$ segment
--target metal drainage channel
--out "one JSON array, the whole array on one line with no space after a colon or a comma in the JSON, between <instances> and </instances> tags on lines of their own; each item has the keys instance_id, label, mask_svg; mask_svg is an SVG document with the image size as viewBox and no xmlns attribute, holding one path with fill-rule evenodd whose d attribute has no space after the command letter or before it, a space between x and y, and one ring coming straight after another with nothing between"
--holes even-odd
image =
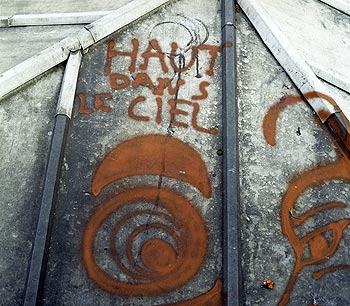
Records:
<instances>
[{"instance_id":1,"label":"metal drainage channel","mask_svg":"<svg viewBox=\"0 0 350 306\"><path fill-rule=\"evenodd\" d=\"M222 101L223 107L222 111L223 135L223 222L223 297L225 306L236 306L241 305L242 279L241 274L240 251L240 238L239 217L240 213L239 188L239 164L238 141L238 112L236 96L236 41L235 30L236 26L235 9L236 0L222 0L221 15L222 13L222 43L231 42L232 48L223 48L222 57Z\"/></svg>"}]
</instances>

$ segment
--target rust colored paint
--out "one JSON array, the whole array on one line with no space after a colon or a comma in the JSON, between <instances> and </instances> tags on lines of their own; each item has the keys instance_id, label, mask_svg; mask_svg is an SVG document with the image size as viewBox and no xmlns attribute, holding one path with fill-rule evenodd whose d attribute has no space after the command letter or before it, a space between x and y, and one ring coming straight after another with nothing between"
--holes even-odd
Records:
<instances>
[{"instance_id":1,"label":"rust colored paint","mask_svg":"<svg viewBox=\"0 0 350 306\"><path fill-rule=\"evenodd\" d=\"M86 226L83 237L83 259L88 275L100 288L113 294L124 296L153 296L163 294L176 289L185 284L196 275L205 257L207 246L207 230L201 214L191 202L176 192L164 188L148 187L137 187L120 193L110 200L99 206L90 218ZM95 259L94 252L94 243L98 230L106 218L126 206L143 201L153 203L166 210L173 227L168 229L175 237L176 247L160 239L150 239L142 247L140 256L146 268L138 266L142 273L129 271L128 276L138 275L144 280L140 282L134 277L132 282L119 280L100 268ZM161 225L155 223L149 223L146 228L156 228ZM131 241L137 236L138 232L134 232L130 234ZM130 252L127 257L132 256L129 243L126 252ZM140 232L145 230L144 225L136 230ZM126 267L121 268L119 260L116 265L125 271Z\"/></svg>"},{"instance_id":2,"label":"rust colored paint","mask_svg":"<svg viewBox=\"0 0 350 306\"><path fill-rule=\"evenodd\" d=\"M335 100L331 97L325 94L318 92L310 92L304 94L304 97L309 100L310 99L320 98L325 100L331 104L335 107L339 113L342 121L345 126L345 131L339 126L339 122L335 120L334 116L328 112L324 111L319 111L318 116L323 120L327 120L327 124L331 129L343 142L348 151L350 148L350 124L348 120L341 111ZM276 128L277 120L280 114L285 108L289 106L303 101L303 98L300 96L285 96L277 103L272 106L267 113L264 118L263 125L263 130L265 137L266 141L271 145L276 145Z\"/></svg>"},{"instance_id":3,"label":"rust colored paint","mask_svg":"<svg viewBox=\"0 0 350 306\"><path fill-rule=\"evenodd\" d=\"M156 98L157 108L157 113L155 121L158 125L159 124L162 122L162 109L163 109L162 107L163 103L161 98L159 97Z\"/></svg>"},{"instance_id":4,"label":"rust colored paint","mask_svg":"<svg viewBox=\"0 0 350 306\"><path fill-rule=\"evenodd\" d=\"M318 270L320 271L313 272L313 278L315 279L319 279L325 275L329 273L338 271L339 270L350 270L350 266L348 265L336 265L338 266L334 266L328 267L324 269Z\"/></svg>"},{"instance_id":5,"label":"rust colored paint","mask_svg":"<svg viewBox=\"0 0 350 306\"><path fill-rule=\"evenodd\" d=\"M180 73L184 72L188 70L192 67L195 62L195 61L198 56L198 51L197 47L193 46L192 47L192 51L191 58L188 64L182 67L175 64L175 58L177 54L177 52L178 46L176 42L173 42L171 45L171 53L169 58L171 67L173 68L176 73Z\"/></svg>"},{"instance_id":6,"label":"rust colored paint","mask_svg":"<svg viewBox=\"0 0 350 306\"><path fill-rule=\"evenodd\" d=\"M192 125L195 130L206 133L213 135L216 135L217 133L217 129L215 128L210 129L204 128L199 126L197 122L198 118L199 109L199 104L197 103L193 103L193 108L194 108L193 112L192 121Z\"/></svg>"},{"instance_id":7,"label":"rust colored paint","mask_svg":"<svg viewBox=\"0 0 350 306\"><path fill-rule=\"evenodd\" d=\"M222 288L222 280L218 279L220 280L217 280L213 288L209 291L208 292L188 301L181 302L173 304L167 305L162 305L165 306L221 306L222 304L222 294L221 296Z\"/></svg>"},{"instance_id":8,"label":"rust colored paint","mask_svg":"<svg viewBox=\"0 0 350 306\"><path fill-rule=\"evenodd\" d=\"M180 89L188 82L181 78L182 73L191 69L195 69L196 74L191 75L200 79L200 61L203 56L209 57L208 63L205 72L208 76L213 77L215 64L219 55L224 48L233 46L231 42L226 42L220 45L214 45L204 44L208 37L205 37L201 43L197 45L190 43L185 51L177 52L179 48L177 42L172 42L170 46L170 52L164 52L160 46L157 39L153 39L149 40L146 48L141 54L139 49L140 43L136 37L131 40L131 45L126 52L118 49L124 47L124 45L116 47L117 41L111 40L107 43L106 62L104 69L104 73L108 77L111 90L121 90L129 88L134 89L142 86L148 88L151 94L151 98L146 95L135 97L130 103L128 107L128 115L132 120L141 121L154 122L159 125L163 122L162 114L163 106L169 105L170 124L177 127L188 128L192 126L194 130L203 133L214 135L219 131L215 128L205 128L199 125L198 120L201 107L195 101L208 99L209 94L210 82L206 81L199 83L199 93L192 95L186 99L178 99ZM139 72L132 75L111 71L118 67L118 62L116 58L130 60L130 64L128 68L129 72L135 73L138 59L141 59L142 63L138 65ZM113 94L107 93L102 94L97 94L95 98L95 108L107 112L111 112L111 106L105 106L103 99L111 99ZM142 111L135 111L135 107L142 102L151 103L151 108L156 108L156 115L151 117L142 114ZM152 68L152 75L148 70L150 60L154 61L159 64L159 74L155 76ZM81 99L80 108L79 112L85 114L91 114L95 111L86 107L86 100ZM192 113L176 107L182 104L191 105ZM162 75L170 71L172 69L177 77L169 78ZM187 122L174 119L178 115L187 116ZM172 98L162 99L167 92ZM205 28L205 25L199 20L195 20ZM186 55L187 51L191 51L191 55ZM154 99L154 106L152 106L152 95ZM111 65L114 59L116 61L115 65ZM172 24L174 22L164 22Z\"/></svg>"},{"instance_id":9,"label":"rust colored paint","mask_svg":"<svg viewBox=\"0 0 350 306\"><path fill-rule=\"evenodd\" d=\"M113 57L119 56L123 56L130 57L131 62L128 69L131 72L135 72L136 67L136 63L139 46L139 42L136 38L132 38L132 51L128 52L122 51L116 51L114 50L115 44L116 44L114 40L108 41L107 57L105 69L105 74L110 74L111 72L111 66Z\"/></svg>"},{"instance_id":10,"label":"rust colored paint","mask_svg":"<svg viewBox=\"0 0 350 306\"><path fill-rule=\"evenodd\" d=\"M127 88L130 84L130 80L128 76L122 74L116 73L112 74L111 74L109 78L110 82L110 85L112 89L119 90Z\"/></svg>"},{"instance_id":11,"label":"rust colored paint","mask_svg":"<svg viewBox=\"0 0 350 306\"><path fill-rule=\"evenodd\" d=\"M343 123L344 125L345 123L345 130L341 127L339 122L334 115L331 115L327 121L327 123L332 131L336 135L342 140L342 142L348 151L350 151L350 124L346 117L341 113L340 112L341 119Z\"/></svg>"},{"instance_id":12,"label":"rust colored paint","mask_svg":"<svg viewBox=\"0 0 350 306\"><path fill-rule=\"evenodd\" d=\"M268 111L264 117L263 124L263 131L266 142L271 145L274 146L276 145L276 130L277 120L280 114L283 110L289 106L299 103L303 101L302 97L298 96L287 96L282 98L279 102L274 104Z\"/></svg>"},{"instance_id":13,"label":"rust colored paint","mask_svg":"<svg viewBox=\"0 0 350 306\"><path fill-rule=\"evenodd\" d=\"M292 219L293 226L296 227L300 225L308 219L322 211L329 209L336 208L346 208L346 207L345 203L341 202L331 202L326 204L325 204L315 208L297 217L296 219Z\"/></svg>"},{"instance_id":14,"label":"rust colored paint","mask_svg":"<svg viewBox=\"0 0 350 306\"><path fill-rule=\"evenodd\" d=\"M79 94L78 96L80 103L79 109L79 113L84 114L90 114L94 112L93 109L89 108L87 108L86 103L86 96L83 94Z\"/></svg>"},{"instance_id":15,"label":"rust colored paint","mask_svg":"<svg viewBox=\"0 0 350 306\"><path fill-rule=\"evenodd\" d=\"M151 119L147 116L144 116L136 115L134 111L134 107L135 108L137 104L142 103L146 101L146 98L142 96L140 96L136 98L131 102L129 107L128 108L128 116L133 119L139 121L148 121Z\"/></svg>"},{"instance_id":16,"label":"rust colored paint","mask_svg":"<svg viewBox=\"0 0 350 306\"><path fill-rule=\"evenodd\" d=\"M182 115L187 116L188 114L188 112L177 108L177 106L182 104L192 106L192 102L188 101L184 99L170 99L168 102L171 108L170 108L169 112L171 116L171 124L174 126L179 126L187 128L188 126L189 125L180 121L176 120L176 116L178 115Z\"/></svg>"},{"instance_id":17,"label":"rust colored paint","mask_svg":"<svg viewBox=\"0 0 350 306\"><path fill-rule=\"evenodd\" d=\"M96 109L102 110L104 112L109 112L111 111L111 107L105 105L104 103L104 99L110 100L112 99L112 95L108 93L103 93L101 94L96 94L95 97L94 105Z\"/></svg>"},{"instance_id":18,"label":"rust colored paint","mask_svg":"<svg viewBox=\"0 0 350 306\"><path fill-rule=\"evenodd\" d=\"M140 65L140 69L145 70L148 68L149 59L152 57L160 59L159 60L161 65L162 71L166 73L168 72L168 68L165 62L165 55L161 49L156 39L152 39L149 43L149 44L145 52L140 55L144 58L144 63ZM153 51L155 50L156 52Z\"/></svg>"},{"instance_id":19,"label":"rust colored paint","mask_svg":"<svg viewBox=\"0 0 350 306\"><path fill-rule=\"evenodd\" d=\"M183 181L192 185L201 191L203 195L209 198L211 194L211 187L206 167L199 153L188 145L174 138L162 135L147 135L130 139L119 145L108 154L104 159L98 169L92 184L92 192L95 196L99 194L105 186L116 180L130 176L141 175L162 175Z\"/></svg>"},{"instance_id":20,"label":"rust colored paint","mask_svg":"<svg viewBox=\"0 0 350 306\"><path fill-rule=\"evenodd\" d=\"M345 203L339 202L331 202L312 209L295 219L290 213L298 199L300 195L308 189L319 186L325 182L338 179L341 180L350 181L350 162L346 154L341 152L339 159L335 162L319 166L315 168L304 171L293 179L290 183L282 199L280 213L282 232L289 240L293 248L296 259L293 270L291 274L287 285L278 305L283 306L289 303L290 295L299 273L305 266L318 264L326 261L335 254L339 246L340 241L343 235L343 230L350 225L350 219L341 219L337 221L331 222L301 237L296 234L295 229L309 218L324 210L346 207ZM266 141L271 145L275 145L276 129L276 122L280 113L288 106L302 101L301 97L292 96L283 98L279 103L272 106L265 116L263 124L263 130ZM313 274L313 278L317 279L328 273L343 269L349 269L348 264L328 267ZM318 97L326 99L331 103L336 106L336 104L332 98L321 93L314 92L305 94L306 99L310 99ZM306 246L310 251L310 257L304 258L303 251ZM332 241L329 243L325 235L326 232L332 232Z\"/></svg>"},{"instance_id":21,"label":"rust colored paint","mask_svg":"<svg viewBox=\"0 0 350 306\"><path fill-rule=\"evenodd\" d=\"M89 278L102 289L112 294L128 297L145 296L157 296L179 289L195 277L199 271L205 258L208 246L208 236L205 222L198 208L184 196L172 190L166 188L150 186L141 186L128 189L116 195L102 204L93 212L86 225L83 236L83 261ZM92 191L94 195L98 195L104 187L114 181L128 176L139 175L155 175L171 177L188 183L199 189L207 197L211 196L211 187L205 164L198 152L186 144L172 137L160 135L145 135L128 140L119 145L106 156L97 170L92 185ZM114 272L109 273L108 269L101 267L96 260L95 245L99 231L112 215L116 217L109 233L109 255L118 268L127 278L121 278ZM211 290L189 300L167 305L168 306L217 306L222 305L222 282L219 278ZM157 221L149 221L145 224L137 223L134 228L126 227L127 233L125 240L125 247L121 248L117 246L123 227L125 236L125 223L141 217L155 217ZM154 237L150 236L140 244L137 259L133 250L134 241L144 233L150 230L161 231L164 235ZM147 208L138 205L146 202Z\"/></svg>"},{"instance_id":22,"label":"rust colored paint","mask_svg":"<svg viewBox=\"0 0 350 306\"><path fill-rule=\"evenodd\" d=\"M138 73L135 78L135 79L132 84L133 88L138 88L140 85L147 86L152 92L154 89L153 83L151 79L148 75L147 73Z\"/></svg>"},{"instance_id":23,"label":"rust colored paint","mask_svg":"<svg viewBox=\"0 0 350 306\"><path fill-rule=\"evenodd\" d=\"M158 84L158 85L156 89L154 89L153 94L156 95L163 95L166 87L168 88L168 91L170 95L174 95L178 92L180 87L185 84L185 81L181 79L180 79L176 81L176 85L173 87L170 79L168 78L157 78Z\"/></svg>"},{"instance_id":24,"label":"rust colored paint","mask_svg":"<svg viewBox=\"0 0 350 306\"><path fill-rule=\"evenodd\" d=\"M200 89L201 95L194 95L190 98L193 100L202 100L207 98L208 97L208 93L206 89L210 84L210 83L205 81L200 83Z\"/></svg>"},{"instance_id":25,"label":"rust colored paint","mask_svg":"<svg viewBox=\"0 0 350 306\"><path fill-rule=\"evenodd\" d=\"M202 44L204 45L199 46L198 50L204 50L209 51L209 53L211 57L209 67L206 71L206 74L210 76L213 76L214 74L214 68L215 62L217 58L219 53L221 53L223 49L228 47L232 47L232 43L230 42L226 42L221 46L217 46Z\"/></svg>"},{"instance_id":26,"label":"rust colored paint","mask_svg":"<svg viewBox=\"0 0 350 306\"><path fill-rule=\"evenodd\" d=\"M193 103L190 101L183 99L169 99L168 102L170 108L169 112L171 116L171 124L174 126L184 127L187 128L189 124L176 120L176 115L181 115L186 116L190 114L186 111L177 108L177 106L182 104L185 105L192 106L193 108L191 123L194 129L200 132L207 133L213 135L217 134L217 129L215 128L210 129L204 128L198 125L198 116L200 109L200 107L198 103Z\"/></svg>"}]
</instances>

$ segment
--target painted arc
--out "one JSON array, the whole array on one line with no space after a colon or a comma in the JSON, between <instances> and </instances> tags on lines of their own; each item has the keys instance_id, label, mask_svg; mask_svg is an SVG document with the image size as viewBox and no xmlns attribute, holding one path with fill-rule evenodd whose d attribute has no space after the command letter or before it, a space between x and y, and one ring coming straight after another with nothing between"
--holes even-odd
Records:
<instances>
[{"instance_id":1,"label":"painted arc","mask_svg":"<svg viewBox=\"0 0 350 306\"><path fill-rule=\"evenodd\" d=\"M209 198L211 195L211 187L208 174L205 163L199 153L188 145L177 139L168 136L160 135L146 135L133 138L124 142L113 149L104 159L97 170L92 185L92 192L95 196L99 195L104 187L117 180L131 176L144 175L161 175L183 181L190 184L200 190L205 197Z\"/></svg>"},{"instance_id":2,"label":"painted arc","mask_svg":"<svg viewBox=\"0 0 350 306\"><path fill-rule=\"evenodd\" d=\"M116 295L125 296L155 296L176 290L189 281L197 274L204 260L207 249L208 242L206 225L198 209L187 199L174 191L163 188L147 187L132 188L118 194L98 207L87 222L83 237L83 261L90 279L103 290ZM169 232L177 235L175 248L164 240L151 238L143 244L140 256L149 273L139 273L141 280L126 271L121 262L116 256L112 256L117 266L133 280L123 281L103 270L96 261L94 250L94 246L97 234L99 230L107 218L124 208L143 201L154 204L167 211L177 230L169 228ZM128 236L133 239L137 231L142 232L142 226ZM160 224L149 224L150 227L161 227ZM127 247L125 252L131 254Z\"/></svg>"},{"instance_id":3,"label":"painted arc","mask_svg":"<svg viewBox=\"0 0 350 306\"><path fill-rule=\"evenodd\" d=\"M298 175L289 182L289 185L281 201L280 218L282 233L287 237L295 253L295 261L293 270L278 305L283 306L289 304L292 291L301 270L306 266L319 264L328 260L337 252L344 229L350 225L350 219L342 219L331 222L310 232L301 238L294 229L307 219L323 211L335 208L346 208L346 204L342 202L329 202L317 207L312 208L295 220L291 214L291 212L300 195L309 188L317 187L326 181L337 180L343 180L348 182L350 179L350 162L348 154L346 150L339 150L340 155L337 161L306 170ZM272 106L265 115L263 123L263 131L266 142L273 146L276 146L276 126L279 115L287 107L303 101L302 97L296 96L285 96L277 103ZM313 273L314 279L318 279L328 273L343 269L350 269L349 265L333 265ZM330 96L317 92L304 93L305 99L321 98L325 99L340 111L336 103ZM342 138L345 139L345 146L349 147L349 134ZM332 233L332 241L327 241L325 233ZM307 247L310 253L305 259L304 251ZM346 131L350 130L347 125ZM326 117L330 114L323 114ZM339 148L343 148L342 143Z\"/></svg>"},{"instance_id":4,"label":"painted arc","mask_svg":"<svg viewBox=\"0 0 350 306\"><path fill-rule=\"evenodd\" d=\"M219 306L223 305L222 290L222 280L218 279L215 283L213 287L207 292L197 297L190 300L168 305L161 305L164 306Z\"/></svg>"}]
</instances>

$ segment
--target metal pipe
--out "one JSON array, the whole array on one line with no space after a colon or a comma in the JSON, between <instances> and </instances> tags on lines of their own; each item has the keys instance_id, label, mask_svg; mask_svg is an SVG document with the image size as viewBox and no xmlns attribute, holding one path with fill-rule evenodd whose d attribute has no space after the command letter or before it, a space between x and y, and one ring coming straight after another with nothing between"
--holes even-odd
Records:
<instances>
[{"instance_id":1,"label":"metal pipe","mask_svg":"<svg viewBox=\"0 0 350 306\"><path fill-rule=\"evenodd\" d=\"M49 243L52 224L52 219L59 180L67 133L70 120L70 113L65 112L56 114L54 128L50 146L47 165L44 178L44 182L41 202L35 237L31 257L29 270L27 278L24 306L35 306L42 286L42 282L46 267L48 247ZM81 52L79 51L70 55L67 64L62 84L58 105L58 110L67 110L71 109L73 103L78 73L81 61ZM64 100L68 99L70 105Z\"/></svg>"},{"instance_id":2,"label":"metal pipe","mask_svg":"<svg viewBox=\"0 0 350 306\"><path fill-rule=\"evenodd\" d=\"M240 231L239 221L240 215L239 172L238 133L238 110L236 96L236 42L235 29L236 25L235 12L235 0L222 0L221 12L222 16L222 43L232 42L232 47L223 48L222 57L222 90L223 94L222 98L223 110L222 116L223 128L223 245L223 287L224 305L229 306L236 306L240 305L241 295L241 286L242 282L241 278Z\"/></svg>"}]
</instances>

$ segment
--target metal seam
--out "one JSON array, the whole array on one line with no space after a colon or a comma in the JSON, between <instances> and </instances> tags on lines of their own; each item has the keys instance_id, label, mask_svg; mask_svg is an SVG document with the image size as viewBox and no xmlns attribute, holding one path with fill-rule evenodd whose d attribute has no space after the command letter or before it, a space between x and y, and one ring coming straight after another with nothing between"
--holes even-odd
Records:
<instances>
[{"instance_id":1,"label":"metal seam","mask_svg":"<svg viewBox=\"0 0 350 306\"><path fill-rule=\"evenodd\" d=\"M237 29L235 24L232 22L226 22L222 27L221 29L223 30L226 26L232 26L236 29Z\"/></svg>"},{"instance_id":2,"label":"metal seam","mask_svg":"<svg viewBox=\"0 0 350 306\"><path fill-rule=\"evenodd\" d=\"M221 0L222 38L222 44L232 42L232 47L224 48L222 52L222 97L223 149L223 162L222 166L223 174L222 213L223 239L222 243L223 253L223 294L225 306L237 306L241 305L241 295L242 289L240 253L240 230L239 221L240 209L239 196L238 133L238 112L236 96L236 39L235 32L236 28L235 23L235 0Z\"/></svg>"}]
</instances>

